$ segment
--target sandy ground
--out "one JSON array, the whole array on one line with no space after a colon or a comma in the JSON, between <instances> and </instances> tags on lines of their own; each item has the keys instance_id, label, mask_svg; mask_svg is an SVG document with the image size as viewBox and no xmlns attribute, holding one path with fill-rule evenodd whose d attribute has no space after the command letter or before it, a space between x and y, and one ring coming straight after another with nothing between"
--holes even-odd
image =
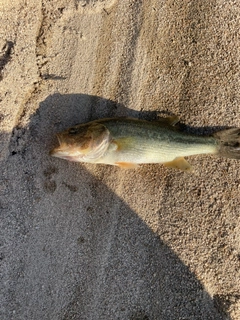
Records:
<instances>
[{"instance_id":1,"label":"sandy ground","mask_svg":"<svg viewBox=\"0 0 240 320\"><path fill-rule=\"evenodd\" d=\"M4 320L17 319L86 320L125 319L130 320L215 319L240 319L240 163L234 160L220 159L209 156L196 156L188 159L195 168L196 173L191 175L165 168L160 165L143 165L137 170L125 171L109 166L72 163L48 156L49 150L56 145L55 133L75 124L107 116L125 115L153 119L157 112L179 115L188 130L197 133L210 133L218 127L240 126L240 2L231 0L203 0L199 1L177 0L162 1L156 0L140 1L128 0L85 1L75 0L0 0L0 101L1 143L0 148L1 274L0 318Z\"/></svg>"}]
</instances>

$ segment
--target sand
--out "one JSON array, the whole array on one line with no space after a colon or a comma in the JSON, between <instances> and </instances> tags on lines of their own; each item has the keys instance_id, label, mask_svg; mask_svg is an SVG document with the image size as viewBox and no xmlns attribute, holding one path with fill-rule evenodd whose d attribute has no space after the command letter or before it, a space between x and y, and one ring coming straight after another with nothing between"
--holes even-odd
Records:
<instances>
[{"instance_id":1,"label":"sand","mask_svg":"<svg viewBox=\"0 0 240 320\"><path fill-rule=\"evenodd\" d=\"M117 319L129 320L218 319L240 319L240 162L211 156L195 156L188 159L195 169L195 174L189 174L165 168L161 165L143 165L138 169L128 171L109 166L72 163L48 156L49 150L57 145L55 133L75 124L107 116L133 116L145 119L154 119L157 114L177 114L185 125L185 129L194 133L207 134L222 128L240 126L240 77L239 73L240 51L240 2L231 0L213 0L191 1L183 0L157 1L111 0L107 1L55 0L0 0L0 146L1 278L0 319L102 320Z\"/></svg>"}]
</instances>

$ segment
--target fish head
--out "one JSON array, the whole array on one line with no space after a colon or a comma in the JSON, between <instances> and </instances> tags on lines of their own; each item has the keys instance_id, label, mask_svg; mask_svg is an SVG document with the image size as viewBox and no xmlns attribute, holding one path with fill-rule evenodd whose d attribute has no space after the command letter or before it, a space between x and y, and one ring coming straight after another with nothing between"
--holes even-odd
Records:
<instances>
[{"instance_id":1,"label":"fish head","mask_svg":"<svg viewBox=\"0 0 240 320\"><path fill-rule=\"evenodd\" d=\"M50 155L61 158L66 160L78 162L95 162L104 154L108 147L110 140L110 136L109 132L104 125L97 123L93 123L89 124L82 124L74 126L60 133L55 134L58 138L59 146L50 151Z\"/></svg>"}]
</instances>

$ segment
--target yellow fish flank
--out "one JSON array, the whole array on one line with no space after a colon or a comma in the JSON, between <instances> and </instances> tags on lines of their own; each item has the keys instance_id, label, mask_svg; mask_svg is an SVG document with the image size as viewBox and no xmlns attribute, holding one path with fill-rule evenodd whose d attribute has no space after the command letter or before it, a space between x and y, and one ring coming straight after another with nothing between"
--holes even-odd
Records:
<instances>
[{"instance_id":1,"label":"yellow fish flank","mask_svg":"<svg viewBox=\"0 0 240 320\"><path fill-rule=\"evenodd\" d=\"M175 115L174 117L161 118L157 121L152 122L143 120L129 118L118 118L102 119L83 124L77 125L57 134L60 146L50 151L50 155L72 161L115 165L124 168L136 168L138 164L149 163L161 163L166 166L187 171L191 171L191 166L183 157L200 154L214 154L229 158L240 159L240 128L230 129L218 132L210 136L199 136L185 133L176 128L175 125L179 120Z\"/></svg>"}]
</instances>

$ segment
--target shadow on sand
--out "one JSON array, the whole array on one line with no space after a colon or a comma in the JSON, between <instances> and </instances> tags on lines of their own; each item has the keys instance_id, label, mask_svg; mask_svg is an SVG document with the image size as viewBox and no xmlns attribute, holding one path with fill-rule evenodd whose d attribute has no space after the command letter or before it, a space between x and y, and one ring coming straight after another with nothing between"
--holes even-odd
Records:
<instances>
[{"instance_id":1,"label":"shadow on sand","mask_svg":"<svg viewBox=\"0 0 240 320\"><path fill-rule=\"evenodd\" d=\"M16 148L16 139L12 139L10 160L17 157L18 168L13 169L12 176L22 171L29 178L13 191L21 194L27 191L29 200L23 201L20 207L20 213L14 213L18 216L19 232L18 236L19 243L16 251L15 264L21 264L23 278L12 272L12 289L9 294L17 319L60 319L64 320L77 319L118 319L141 320L160 319L164 320L183 319L226 319L218 300L211 298L196 278L177 256L129 206L126 202L105 184L102 178L105 172L113 176L117 169L102 166L101 174L92 175L83 165L49 157L48 152L55 142L54 134L73 125L102 117L127 116L149 119L156 119L156 113L136 112L112 101L97 97L83 94L60 95L55 93L42 102L36 113L31 117L29 134L25 137L24 148Z\"/></svg>"}]
</instances>

